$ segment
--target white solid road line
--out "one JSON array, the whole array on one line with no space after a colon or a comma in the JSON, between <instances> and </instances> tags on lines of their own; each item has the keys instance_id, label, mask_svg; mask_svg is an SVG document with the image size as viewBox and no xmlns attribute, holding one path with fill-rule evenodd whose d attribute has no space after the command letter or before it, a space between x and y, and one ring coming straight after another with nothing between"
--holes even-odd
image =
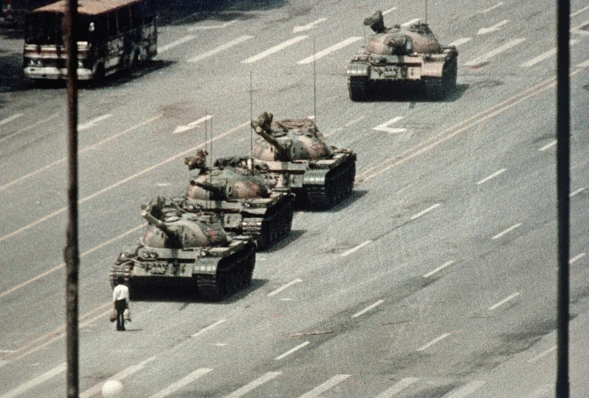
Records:
<instances>
[{"instance_id":1,"label":"white solid road line","mask_svg":"<svg viewBox=\"0 0 589 398\"><path fill-rule=\"evenodd\" d=\"M473 381L465 385L465 386L454 392L443 397L446 398L463 398L468 396L482 387L487 383L484 381L479 381L481 380L477 381Z\"/></svg>"},{"instance_id":2,"label":"white solid road line","mask_svg":"<svg viewBox=\"0 0 589 398\"><path fill-rule=\"evenodd\" d=\"M417 351L423 351L432 346L435 344L451 335L450 333L446 333L442 335L433 340L428 343L417 349Z\"/></svg>"},{"instance_id":3,"label":"white solid road line","mask_svg":"<svg viewBox=\"0 0 589 398\"><path fill-rule=\"evenodd\" d=\"M418 18L414 18L416 19L412 19L402 24L401 25L401 26L406 27L411 25L415 23L420 21L420 19Z\"/></svg>"},{"instance_id":4,"label":"white solid road line","mask_svg":"<svg viewBox=\"0 0 589 398\"><path fill-rule=\"evenodd\" d=\"M300 279L296 279L292 281L269 293L266 295L269 297L271 297L279 293L289 287L297 283L299 283L304 282Z\"/></svg>"},{"instance_id":5,"label":"white solid road line","mask_svg":"<svg viewBox=\"0 0 589 398\"><path fill-rule=\"evenodd\" d=\"M372 243L372 240L368 240L364 242L345 252L340 255L343 257L345 257L352 253L369 244Z\"/></svg>"},{"instance_id":6,"label":"white solid road line","mask_svg":"<svg viewBox=\"0 0 589 398\"><path fill-rule=\"evenodd\" d=\"M232 393L223 398L237 398L241 397L261 385L273 379L282 374L282 372L268 372L268 373L244 386Z\"/></svg>"},{"instance_id":7,"label":"white solid road line","mask_svg":"<svg viewBox=\"0 0 589 398\"><path fill-rule=\"evenodd\" d=\"M301 41L307 38L309 36L297 36L284 42L280 44L266 50L241 62L247 64L256 62L266 57L284 49Z\"/></svg>"},{"instance_id":8,"label":"white solid road line","mask_svg":"<svg viewBox=\"0 0 589 398\"><path fill-rule=\"evenodd\" d=\"M213 119L213 115L206 115L186 125L178 125L173 132L173 134L177 134L185 132L195 128L199 125L209 120Z\"/></svg>"},{"instance_id":9,"label":"white solid road line","mask_svg":"<svg viewBox=\"0 0 589 398\"><path fill-rule=\"evenodd\" d=\"M91 128L95 126L100 122L109 118L113 116L112 114L107 114L100 116L93 119L87 122L82 124L78 124L77 129L79 130L77 131L81 131Z\"/></svg>"},{"instance_id":10,"label":"white solid road line","mask_svg":"<svg viewBox=\"0 0 589 398\"><path fill-rule=\"evenodd\" d=\"M320 397L320 394L324 393L338 384L339 384L345 380L350 377L350 375L338 374L327 381L306 393L300 396L299 398L311 398Z\"/></svg>"},{"instance_id":11,"label":"white solid road line","mask_svg":"<svg viewBox=\"0 0 589 398\"><path fill-rule=\"evenodd\" d=\"M293 348L286 352L275 358L275 360L279 360L293 353L311 343L308 341L305 342Z\"/></svg>"},{"instance_id":12,"label":"white solid road line","mask_svg":"<svg viewBox=\"0 0 589 398\"><path fill-rule=\"evenodd\" d=\"M156 357L154 356L136 365L133 365L114 375L108 378L110 380L116 380L120 381L144 368L146 364L156 359ZM101 392L104 382L101 382L88 389L80 394L80 398L89 398Z\"/></svg>"},{"instance_id":13,"label":"white solid road line","mask_svg":"<svg viewBox=\"0 0 589 398\"><path fill-rule=\"evenodd\" d=\"M587 10L589 10L589 6L585 7L569 15L572 17L577 15Z\"/></svg>"},{"instance_id":14,"label":"white solid road line","mask_svg":"<svg viewBox=\"0 0 589 398\"><path fill-rule=\"evenodd\" d=\"M587 60L581 63L576 65L577 68L585 68L589 67L589 60Z\"/></svg>"},{"instance_id":15,"label":"white solid road line","mask_svg":"<svg viewBox=\"0 0 589 398\"><path fill-rule=\"evenodd\" d=\"M155 394L149 398L162 398L166 397L187 385L201 377L206 374L213 370L212 369L206 368L200 368L185 377L172 384L166 388Z\"/></svg>"},{"instance_id":16,"label":"white solid road line","mask_svg":"<svg viewBox=\"0 0 589 398\"><path fill-rule=\"evenodd\" d=\"M451 265L454 264L454 260L450 260L440 266L422 276L425 278L427 278L442 270Z\"/></svg>"},{"instance_id":17,"label":"white solid road line","mask_svg":"<svg viewBox=\"0 0 589 398\"><path fill-rule=\"evenodd\" d=\"M518 223L510 227L496 235L492 237L493 240L497 239L510 232L514 230L522 225L521 223Z\"/></svg>"},{"instance_id":18,"label":"white solid road line","mask_svg":"<svg viewBox=\"0 0 589 398\"><path fill-rule=\"evenodd\" d=\"M391 12L397 9L397 7L393 7L387 10L382 12L383 15L386 15Z\"/></svg>"},{"instance_id":19,"label":"white solid road line","mask_svg":"<svg viewBox=\"0 0 589 398\"><path fill-rule=\"evenodd\" d=\"M313 62L331 53L346 47L362 39L362 37L351 37L347 39L340 42L317 53L311 56L297 62L297 64L308 64Z\"/></svg>"},{"instance_id":20,"label":"white solid road line","mask_svg":"<svg viewBox=\"0 0 589 398\"><path fill-rule=\"evenodd\" d=\"M431 211L440 206L440 204L434 204L428 208L410 217L410 220L414 220L426 214Z\"/></svg>"},{"instance_id":21,"label":"white solid road line","mask_svg":"<svg viewBox=\"0 0 589 398\"><path fill-rule=\"evenodd\" d=\"M189 59L186 61L193 63L217 54L219 53L253 38L254 36L245 35L239 37L213 49L209 51Z\"/></svg>"},{"instance_id":22,"label":"white solid road line","mask_svg":"<svg viewBox=\"0 0 589 398\"><path fill-rule=\"evenodd\" d=\"M589 35L589 32L584 29L589 25L589 21L584 21L584 22L577 26L570 29L570 33L573 34L578 34L584 36L585 36Z\"/></svg>"},{"instance_id":23,"label":"white solid road line","mask_svg":"<svg viewBox=\"0 0 589 398\"><path fill-rule=\"evenodd\" d=\"M21 129L13 133L7 135L1 138L0 137L0 142L1 142L11 137L15 136L24 132L32 129L40 125L44 124L50 120L55 118L60 115L58 114L54 114L47 118L34 123L34 124Z\"/></svg>"},{"instance_id":24,"label":"white solid road line","mask_svg":"<svg viewBox=\"0 0 589 398\"><path fill-rule=\"evenodd\" d=\"M521 293L517 292L513 294L512 294L504 299L488 308L490 310L494 310L499 307L507 303L520 295L520 294Z\"/></svg>"},{"instance_id":25,"label":"white solid road line","mask_svg":"<svg viewBox=\"0 0 589 398\"><path fill-rule=\"evenodd\" d=\"M569 196L572 197L584 191L586 189L582 188L580 188L571 193L570 194Z\"/></svg>"},{"instance_id":26,"label":"white solid road line","mask_svg":"<svg viewBox=\"0 0 589 398\"><path fill-rule=\"evenodd\" d=\"M18 396L37 386L50 379L66 371L66 363L58 366L23 384L0 396L0 398L13 398Z\"/></svg>"},{"instance_id":27,"label":"white solid road line","mask_svg":"<svg viewBox=\"0 0 589 398\"><path fill-rule=\"evenodd\" d=\"M417 378L404 378L374 398L389 398L396 394L400 392L414 383L420 379Z\"/></svg>"},{"instance_id":28,"label":"white solid road line","mask_svg":"<svg viewBox=\"0 0 589 398\"><path fill-rule=\"evenodd\" d=\"M586 254L584 253L580 253L580 254L569 260L569 264L572 264L584 257L585 257Z\"/></svg>"},{"instance_id":29,"label":"white solid road line","mask_svg":"<svg viewBox=\"0 0 589 398\"><path fill-rule=\"evenodd\" d=\"M460 38L449 44L451 46L459 46L468 42L472 40L472 38Z\"/></svg>"},{"instance_id":30,"label":"white solid road line","mask_svg":"<svg viewBox=\"0 0 589 398\"><path fill-rule=\"evenodd\" d=\"M2 120L0 120L0 126L1 126L10 122L18 118L23 116L22 112L11 116Z\"/></svg>"},{"instance_id":31,"label":"white solid road line","mask_svg":"<svg viewBox=\"0 0 589 398\"><path fill-rule=\"evenodd\" d=\"M358 312L351 316L353 317L351 318L355 318L360 316L374 308L378 306L384 302L385 301L381 299L375 303Z\"/></svg>"},{"instance_id":32,"label":"white solid road line","mask_svg":"<svg viewBox=\"0 0 589 398\"><path fill-rule=\"evenodd\" d=\"M504 168L496 172L481 180L476 183L478 185L482 184L498 176L506 171L506 169Z\"/></svg>"},{"instance_id":33,"label":"white solid road line","mask_svg":"<svg viewBox=\"0 0 589 398\"><path fill-rule=\"evenodd\" d=\"M555 56L556 52L556 48L554 48L528 61L521 64L520 66L523 67L530 67L535 65L545 60L554 56ZM575 40L573 39L571 40L570 41L570 46L573 46L579 42L579 40Z\"/></svg>"},{"instance_id":34,"label":"white solid road line","mask_svg":"<svg viewBox=\"0 0 589 398\"><path fill-rule=\"evenodd\" d=\"M219 25L207 26L197 26L188 28L187 30L191 32L194 31L200 31L211 30L222 29L233 24L237 22L239 20L232 20Z\"/></svg>"},{"instance_id":35,"label":"white solid road line","mask_svg":"<svg viewBox=\"0 0 589 398\"><path fill-rule=\"evenodd\" d=\"M556 145L557 143L557 141L555 140L546 145L540 148L539 151L544 151Z\"/></svg>"},{"instance_id":36,"label":"white solid road line","mask_svg":"<svg viewBox=\"0 0 589 398\"><path fill-rule=\"evenodd\" d=\"M483 64L489 61L489 59L508 50L509 49L525 41L525 38L518 38L511 41L489 52L466 63L465 62L465 66L475 66Z\"/></svg>"},{"instance_id":37,"label":"white solid road line","mask_svg":"<svg viewBox=\"0 0 589 398\"><path fill-rule=\"evenodd\" d=\"M226 319L222 319L218 321L217 321L210 325L193 334L192 337L197 337L218 326L226 321Z\"/></svg>"},{"instance_id":38,"label":"white solid road line","mask_svg":"<svg viewBox=\"0 0 589 398\"><path fill-rule=\"evenodd\" d=\"M166 45L160 46L157 50L158 54L160 54L178 46L194 39L198 36L195 35L188 35L181 38Z\"/></svg>"}]
</instances>

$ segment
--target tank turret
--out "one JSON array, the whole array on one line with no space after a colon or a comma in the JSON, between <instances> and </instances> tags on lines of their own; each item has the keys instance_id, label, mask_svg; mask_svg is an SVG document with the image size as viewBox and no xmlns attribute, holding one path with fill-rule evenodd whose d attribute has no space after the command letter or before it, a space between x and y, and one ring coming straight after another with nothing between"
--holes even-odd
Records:
<instances>
[{"instance_id":1,"label":"tank turret","mask_svg":"<svg viewBox=\"0 0 589 398\"><path fill-rule=\"evenodd\" d=\"M368 99L372 91L380 88L387 89L386 93L407 92L407 85L412 84L422 86L425 90L427 96L438 99L444 96L455 87L457 72L457 58L458 54L454 46L442 46L426 22L419 21L406 27L397 24L390 27L385 27L382 12L378 11L364 21L364 25L369 26L375 33L369 40L366 46L360 48L359 53L351 59L347 72L350 98L354 101L360 101ZM389 87L392 83L398 87Z\"/></svg>"},{"instance_id":2,"label":"tank turret","mask_svg":"<svg viewBox=\"0 0 589 398\"><path fill-rule=\"evenodd\" d=\"M197 215L185 215L176 207L170 207L165 199L159 197L141 210L141 216L154 228L148 228L143 238L143 243L148 246L153 247L183 249L201 247L208 247L227 244L228 237L221 224L220 220L205 214ZM163 218L163 220L156 218L155 214Z\"/></svg>"},{"instance_id":3,"label":"tank turret","mask_svg":"<svg viewBox=\"0 0 589 398\"><path fill-rule=\"evenodd\" d=\"M273 121L273 114L264 112L250 123L261 139L257 140L253 152L254 158L267 161L272 161L276 160L281 161L316 160L329 158L333 155L332 148L329 147L311 119L286 119L278 121Z\"/></svg>"}]
</instances>

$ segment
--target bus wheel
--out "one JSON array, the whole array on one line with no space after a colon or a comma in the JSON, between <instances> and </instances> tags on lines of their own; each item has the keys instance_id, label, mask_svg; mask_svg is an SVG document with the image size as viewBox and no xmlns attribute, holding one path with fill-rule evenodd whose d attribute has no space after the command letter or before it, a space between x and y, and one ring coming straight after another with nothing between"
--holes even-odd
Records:
<instances>
[{"instance_id":1,"label":"bus wheel","mask_svg":"<svg viewBox=\"0 0 589 398\"><path fill-rule=\"evenodd\" d=\"M93 80L98 83L100 83L104 80L105 76L105 69L103 63L99 63L95 65L94 69Z\"/></svg>"}]
</instances>

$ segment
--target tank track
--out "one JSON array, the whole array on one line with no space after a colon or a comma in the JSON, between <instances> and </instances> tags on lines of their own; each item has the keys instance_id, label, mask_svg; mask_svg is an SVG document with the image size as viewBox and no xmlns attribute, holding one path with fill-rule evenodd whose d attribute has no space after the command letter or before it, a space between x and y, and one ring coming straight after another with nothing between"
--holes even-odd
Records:
<instances>
[{"instance_id":1,"label":"tank track","mask_svg":"<svg viewBox=\"0 0 589 398\"><path fill-rule=\"evenodd\" d=\"M123 277L126 285L129 286L130 282L130 276L132 268L132 262L128 261L120 264L116 264L112 265L110 270L109 277L111 288L114 288L119 277Z\"/></svg>"},{"instance_id":2,"label":"tank track","mask_svg":"<svg viewBox=\"0 0 589 398\"><path fill-rule=\"evenodd\" d=\"M317 209L327 209L332 207L351 194L353 188L355 176L355 161L351 160L328 172L324 185L305 185L307 200L310 206Z\"/></svg>"},{"instance_id":3,"label":"tank track","mask_svg":"<svg viewBox=\"0 0 589 398\"><path fill-rule=\"evenodd\" d=\"M352 101L366 101L368 98L368 78L363 76L352 76L348 78L348 82L349 96Z\"/></svg>"},{"instance_id":4,"label":"tank track","mask_svg":"<svg viewBox=\"0 0 589 398\"><path fill-rule=\"evenodd\" d=\"M242 220L242 234L251 236L256 240L257 250L264 250L272 246L279 241L288 236L291 230L294 208L293 204L294 200L290 195L284 202L278 210L274 209L270 215L264 218L252 217L247 217Z\"/></svg>"},{"instance_id":5,"label":"tank track","mask_svg":"<svg viewBox=\"0 0 589 398\"><path fill-rule=\"evenodd\" d=\"M255 244L247 244L246 249L222 259L219 263L216 275L195 275L196 287L201 298L213 301L219 301L250 285L252 280L255 263Z\"/></svg>"}]
</instances>

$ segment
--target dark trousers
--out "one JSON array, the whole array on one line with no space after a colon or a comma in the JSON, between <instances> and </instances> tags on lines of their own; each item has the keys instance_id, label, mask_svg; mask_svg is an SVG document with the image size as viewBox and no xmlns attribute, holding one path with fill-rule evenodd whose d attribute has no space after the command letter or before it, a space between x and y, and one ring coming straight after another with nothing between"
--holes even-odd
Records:
<instances>
[{"instance_id":1,"label":"dark trousers","mask_svg":"<svg viewBox=\"0 0 589 398\"><path fill-rule=\"evenodd\" d=\"M117 313L116 324L117 330L125 330L124 321L124 312L127 307L127 303L125 299L121 299L123 300L116 300L115 303L115 308Z\"/></svg>"}]
</instances>

